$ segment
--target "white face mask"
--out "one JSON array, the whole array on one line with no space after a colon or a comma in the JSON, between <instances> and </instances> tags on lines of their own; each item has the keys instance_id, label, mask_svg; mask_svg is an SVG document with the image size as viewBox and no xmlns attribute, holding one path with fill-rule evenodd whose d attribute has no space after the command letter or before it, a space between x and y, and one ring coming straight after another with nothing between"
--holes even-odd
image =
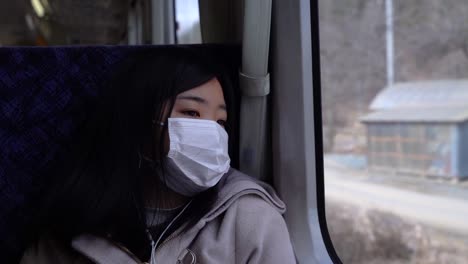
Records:
<instances>
[{"instance_id":1,"label":"white face mask","mask_svg":"<svg viewBox=\"0 0 468 264\"><path fill-rule=\"evenodd\" d=\"M185 196L193 196L217 184L222 177L230 169L230 158L228 152L228 135L224 128L214 121L200 119L178 118L168 118L168 128L170 147L166 161L166 174L165 181L169 188Z\"/></svg>"}]
</instances>

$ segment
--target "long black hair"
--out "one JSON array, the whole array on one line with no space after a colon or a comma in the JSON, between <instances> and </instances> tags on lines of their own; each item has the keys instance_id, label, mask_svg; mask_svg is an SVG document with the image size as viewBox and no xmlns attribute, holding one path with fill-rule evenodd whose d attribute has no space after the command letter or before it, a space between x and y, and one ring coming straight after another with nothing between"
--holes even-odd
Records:
<instances>
[{"instance_id":1,"label":"long black hair","mask_svg":"<svg viewBox=\"0 0 468 264\"><path fill-rule=\"evenodd\" d=\"M152 157L159 157L161 164L165 155L162 135L168 127L155 129L154 119L165 122L169 116L164 116L164 107L171 109L178 94L198 86L216 77L222 86L228 113L228 125L233 113L233 91L227 78L218 65L189 47L162 47L136 57L126 60L100 95L100 102L91 118L83 127L79 137L72 146L70 152L57 168L55 175L35 221L38 231L36 238L46 234L68 244L74 236L84 233L108 236L127 247L136 255L142 259L149 258L150 246L146 232L145 203L142 188L145 176L140 167L140 154L145 145L150 144L154 152ZM194 197L189 209L182 216L178 222L178 226L184 224L188 227L195 224L212 206L218 197L214 187Z\"/></svg>"}]
</instances>

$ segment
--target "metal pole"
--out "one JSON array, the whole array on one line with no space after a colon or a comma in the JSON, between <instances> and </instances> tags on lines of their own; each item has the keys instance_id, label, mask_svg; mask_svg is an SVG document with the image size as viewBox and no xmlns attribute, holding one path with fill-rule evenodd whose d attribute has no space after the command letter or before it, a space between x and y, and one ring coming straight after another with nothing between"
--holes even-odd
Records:
<instances>
[{"instance_id":1,"label":"metal pole","mask_svg":"<svg viewBox=\"0 0 468 264\"><path fill-rule=\"evenodd\" d=\"M394 81L394 49L393 26L393 0L386 0L386 40L387 74L387 87L391 87L393 85Z\"/></svg>"},{"instance_id":2,"label":"metal pole","mask_svg":"<svg viewBox=\"0 0 468 264\"><path fill-rule=\"evenodd\" d=\"M239 141L240 147L240 167L241 171L261 180L267 180L266 170L268 159L266 158L267 154L267 122L268 118L267 113L268 105L267 96L270 92L268 68L268 59L270 43L270 36L272 0L244 0L244 7L243 37L242 46L242 65L239 77L239 81L242 94L241 104L240 137Z\"/></svg>"}]
</instances>

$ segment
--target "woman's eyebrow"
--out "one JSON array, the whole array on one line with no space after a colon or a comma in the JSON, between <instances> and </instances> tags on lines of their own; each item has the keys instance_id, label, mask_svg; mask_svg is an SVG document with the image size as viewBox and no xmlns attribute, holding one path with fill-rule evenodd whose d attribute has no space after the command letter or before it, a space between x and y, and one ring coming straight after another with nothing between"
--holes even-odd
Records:
<instances>
[{"instance_id":1,"label":"woman's eyebrow","mask_svg":"<svg viewBox=\"0 0 468 264\"><path fill-rule=\"evenodd\" d=\"M197 96L190 95L186 95L184 96L179 96L175 99L190 100L195 101L195 102L207 105L209 103L204 98ZM219 108L226 111L226 106L225 104L221 104L217 107Z\"/></svg>"},{"instance_id":2,"label":"woman's eyebrow","mask_svg":"<svg viewBox=\"0 0 468 264\"><path fill-rule=\"evenodd\" d=\"M196 96L188 95L184 96L179 96L175 99L188 100L195 101L195 102L203 104L208 104L208 103L204 98Z\"/></svg>"}]
</instances>

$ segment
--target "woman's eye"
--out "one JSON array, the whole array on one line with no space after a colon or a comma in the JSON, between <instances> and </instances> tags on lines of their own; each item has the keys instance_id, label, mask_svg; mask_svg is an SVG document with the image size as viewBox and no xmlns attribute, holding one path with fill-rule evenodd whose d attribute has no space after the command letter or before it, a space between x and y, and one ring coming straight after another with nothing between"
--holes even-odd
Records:
<instances>
[{"instance_id":1,"label":"woman's eye","mask_svg":"<svg viewBox=\"0 0 468 264\"><path fill-rule=\"evenodd\" d=\"M200 115L197 111L189 110L185 111L182 112L182 113L187 116L194 117L199 117Z\"/></svg>"},{"instance_id":2,"label":"woman's eye","mask_svg":"<svg viewBox=\"0 0 468 264\"><path fill-rule=\"evenodd\" d=\"M218 120L217 122L220 126L225 127L226 123L226 121L224 120Z\"/></svg>"}]
</instances>

